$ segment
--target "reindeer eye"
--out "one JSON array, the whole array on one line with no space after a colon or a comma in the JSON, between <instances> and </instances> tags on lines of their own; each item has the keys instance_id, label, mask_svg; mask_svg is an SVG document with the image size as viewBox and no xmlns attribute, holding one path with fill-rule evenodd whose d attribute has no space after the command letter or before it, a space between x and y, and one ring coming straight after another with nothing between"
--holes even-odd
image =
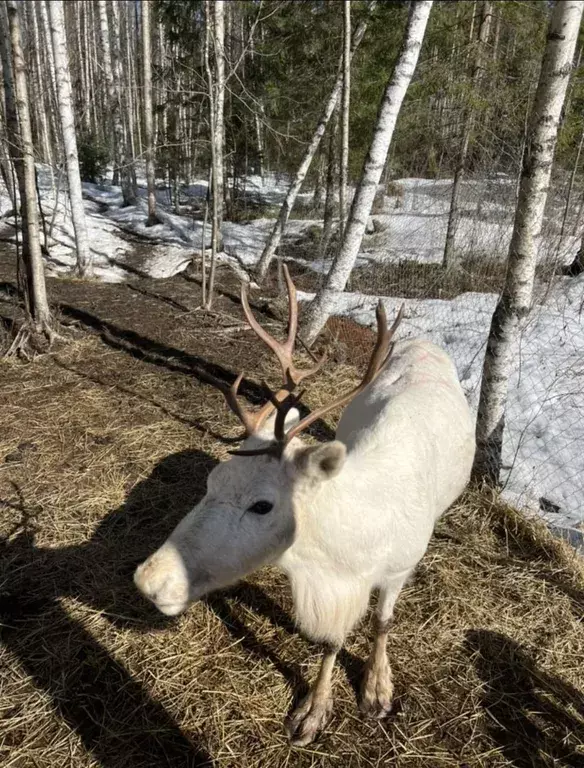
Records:
<instances>
[{"instance_id":1,"label":"reindeer eye","mask_svg":"<svg viewBox=\"0 0 584 768\"><path fill-rule=\"evenodd\" d=\"M248 507L247 511L257 514L264 515L270 512L273 507L273 503L266 501L262 500L256 502L249 507Z\"/></svg>"}]
</instances>

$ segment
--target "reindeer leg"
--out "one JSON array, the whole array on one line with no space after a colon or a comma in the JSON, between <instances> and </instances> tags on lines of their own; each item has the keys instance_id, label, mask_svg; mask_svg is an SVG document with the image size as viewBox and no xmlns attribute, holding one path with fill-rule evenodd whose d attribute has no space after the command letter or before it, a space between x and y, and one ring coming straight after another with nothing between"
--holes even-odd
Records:
<instances>
[{"instance_id":1,"label":"reindeer leg","mask_svg":"<svg viewBox=\"0 0 584 768\"><path fill-rule=\"evenodd\" d=\"M376 613L375 622L376 632L371 654L366 664L362 686L360 707L362 712L368 716L381 719L390 713L392 705L393 687L391 670L386 650L387 638L393 615L394 606L403 585L412 571L409 571L389 580L380 592Z\"/></svg>"},{"instance_id":2,"label":"reindeer leg","mask_svg":"<svg viewBox=\"0 0 584 768\"><path fill-rule=\"evenodd\" d=\"M339 648L331 649L325 651L317 678L309 693L299 705L286 720L286 726L291 743L296 746L304 746L312 742L324 728L331 716L333 703L332 692L332 672Z\"/></svg>"}]
</instances>

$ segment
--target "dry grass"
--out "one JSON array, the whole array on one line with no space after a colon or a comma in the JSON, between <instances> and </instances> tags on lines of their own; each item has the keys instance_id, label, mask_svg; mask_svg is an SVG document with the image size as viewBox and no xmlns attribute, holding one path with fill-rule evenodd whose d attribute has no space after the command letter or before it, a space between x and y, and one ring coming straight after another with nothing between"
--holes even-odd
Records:
<instances>
[{"instance_id":1,"label":"dry grass","mask_svg":"<svg viewBox=\"0 0 584 768\"><path fill-rule=\"evenodd\" d=\"M289 749L282 726L283 717L316 671L317 651L294 632L289 592L284 577L267 568L237 587L197 604L178 620L166 621L141 602L130 581L134 565L157 546L203 492L208 470L228 449L205 430L237 434L237 426L221 405L220 396L183 374L148 365L93 338L83 338L57 354L25 367L15 363L0 363L0 608L2 639L0 655L0 764L5 768L44 766L135 768L139 766L384 766L442 768L486 766L584 766L584 575L579 560L540 525L529 521L485 494L471 493L443 519L413 582L400 597L389 647L396 685L395 714L385 723L363 721L357 713L355 690L371 637L367 620L351 638L337 668L335 716L323 737L310 748ZM354 368L329 370L309 392L313 406L355 378Z\"/></svg>"}]
</instances>

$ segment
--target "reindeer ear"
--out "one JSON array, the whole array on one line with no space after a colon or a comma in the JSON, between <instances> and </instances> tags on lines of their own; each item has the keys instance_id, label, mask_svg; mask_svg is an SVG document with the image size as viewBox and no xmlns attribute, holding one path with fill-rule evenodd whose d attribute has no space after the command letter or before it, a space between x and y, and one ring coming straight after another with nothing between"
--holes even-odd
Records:
<instances>
[{"instance_id":1,"label":"reindeer ear","mask_svg":"<svg viewBox=\"0 0 584 768\"><path fill-rule=\"evenodd\" d=\"M339 473L343 466L346 458L346 448L344 444L337 440L320 445L305 447L296 453L294 461L296 467L304 476L309 477L317 481L324 481L330 479Z\"/></svg>"}]
</instances>

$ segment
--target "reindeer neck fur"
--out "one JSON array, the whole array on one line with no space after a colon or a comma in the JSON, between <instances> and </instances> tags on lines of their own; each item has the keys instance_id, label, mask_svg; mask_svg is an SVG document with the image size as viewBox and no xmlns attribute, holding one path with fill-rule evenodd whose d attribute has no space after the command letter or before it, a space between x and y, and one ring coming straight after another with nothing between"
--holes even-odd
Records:
<instances>
[{"instance_id":1,"label":"reindeer neck fur","mask_svg":"<svg viewBox=\"0 0 584 768\"><path fill-rule=\"evenodd\" d=\"M397 346L391 367L347 407L339 425L337 436L348 447L347 459L339 474L311 493L310 489L293 496L296 531L294 543L279 559L277 563L290 578L298 625L312 640L338 644L366 611L371 590L385 582L391 575L411 570L424 554L437 517L462 491L468 479L472 454L468 447L473 441L473 423L466 415L463 394L450 362L441 350L428 343L406 342ZM437 463L436 455L447 455L446 464Z\"/></svg>"}]
</instances>

